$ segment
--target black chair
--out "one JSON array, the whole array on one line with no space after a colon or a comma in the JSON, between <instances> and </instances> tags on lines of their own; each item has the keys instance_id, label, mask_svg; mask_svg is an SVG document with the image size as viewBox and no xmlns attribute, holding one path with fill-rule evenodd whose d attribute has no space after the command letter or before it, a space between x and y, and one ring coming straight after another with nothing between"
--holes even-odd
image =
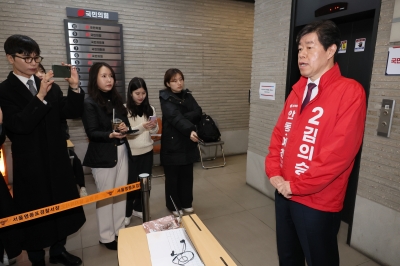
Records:
<instances>
[{"instance_id":1,"label":"black chair","mask_svg":"<svg viewBox=\"0 0 400 266\"><path fill-rule=\"evenodd\" d=\"M213 142L198 142L198 147L200 155L200 158L203 170L204 169L209 169L223 167L226 165L226 161L225 159L223 147L224 141L220 140L219 141ZM220 147L222 155L223 160L223 164L211 166L205 166L203 161L211 161L216 159L217 155L218 146ZM215 146L215 153L213 158L203 159L203 153L201 149L201 146L206 147Z\"/></svg>"}]
</instances>

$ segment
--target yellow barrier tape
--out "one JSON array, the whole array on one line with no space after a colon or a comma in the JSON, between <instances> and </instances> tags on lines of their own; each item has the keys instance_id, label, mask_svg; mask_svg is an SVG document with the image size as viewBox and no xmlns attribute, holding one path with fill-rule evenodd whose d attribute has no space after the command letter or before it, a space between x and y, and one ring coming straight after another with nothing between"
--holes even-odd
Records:
<instances>
[{"instance_id":1,"label":"yellow barrier tape","mask_svg":"<svg viewBox=\"0 0 400 266\"><path fill-rule=\"evenodd\" d=\"M53 214L84 205L99 201L104 199L113 197L127 193L136 190L140 189L140 182L134 183L118 187L105 191L90 195L84 197L61 203L42 208L19 214L7 217L0 219L0 228L1 228L28 221Z\"/></svg>"}]
</instances>

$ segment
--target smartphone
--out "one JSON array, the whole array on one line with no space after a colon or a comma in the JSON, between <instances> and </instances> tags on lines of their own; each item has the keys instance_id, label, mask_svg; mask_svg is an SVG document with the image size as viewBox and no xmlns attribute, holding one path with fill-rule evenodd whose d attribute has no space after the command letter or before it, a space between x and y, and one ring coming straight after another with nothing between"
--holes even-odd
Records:
<instances>
[{"instance_id":1,"label":"smartphone","mask_svg":"<svg viewBox=\"0 0 400 266\"><path fill-rule=\"evenodd\" d=\"M126 134L129 134L127 135L133 134L139 131L138 129L133 129L135 130L128 130Z\"/></svg>"},{"instance_id":2,"label":"smartphone","mask_svg":"<svg viewBox=\"0 0 400 266\"><path fill-rule=\"evenodd\" d=\"M205 142L200 138L198 136L196 137L198 140L198 142L203 143Z\"/></svg>"},{"instance_id":3,"label":"smartphone","mask_svg":"<svg viewBox=\"0 0 400 266\"><path fill-rule=\"evenodd\" d=\"M54 74L54 78L70 78L71 76L71 70L69 66L57 65L52 65L52 69Z\"/></svg>"},{"instance_id":4,"label":"smartphone","mask_svg":"<svg viewBox=\"0 0 400 266\"><path fill-rule=\"evenodd\" d=\"M149 119L151 121L156 121L157 119L157 117L155 116L150 116Z\"/></svg>"}]
</instances>

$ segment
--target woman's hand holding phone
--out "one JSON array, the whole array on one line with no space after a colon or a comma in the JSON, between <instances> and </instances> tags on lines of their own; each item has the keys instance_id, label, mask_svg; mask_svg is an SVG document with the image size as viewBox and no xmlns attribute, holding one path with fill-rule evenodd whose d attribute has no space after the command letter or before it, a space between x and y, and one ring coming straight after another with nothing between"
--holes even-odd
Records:
<instances>
[{"instance_id":1,"label":"woman's hand holding phone","mask_svg":"<svg viewBox=\"0 0 400 266\"><path fill-rule=\"evenodd\" d=\"M155 116L150 116L149 119L149 121L143 123L143 127L147 130L149 130L154 129L157 125L157 117Z\"/></svg>"},{"instance_id":2,"label":"woman's hand holding phone","mask_svg":"<svg viewBox=\"0 0 400 266\"><path fill-rule=\"evenodd\" d=\"M120 139L125 138L128 130L128 128L124 122L121 122L118 126L116 130L109 134L109 138L116 138Z\"/></svg>"},{"instance_id":3,"label":"woman's hand holding phone","mask_svg":"<svg viewBox=\"0 0 400 266\"><path fill-rule=\"evenodd\" d=\"M157 123L156 123L153 121L148 121L146 122L145 122L142 124L145 129L147 130L151 130L151 129L155 128Z\"/></svg>"},{"instance_id":4,"label":"woman's hand holding phone","mask_svg":"<svg viewBox=\"0 0 400 266\"><path fill-rule=\"evenodd\" d=\"M197 133L194 131L192 131L190 137L190 139L194 142L199 142L204 143L204 141L198 137Z\"/></svg>"},{"instance_id":5,"label":"woman's hand holding phone","mask_svg":"<svg viewBox=\"0 0 400 266\"><path fill-rule=\"evenodd\" d=\"M128 130L128 128L124 122L123 122L119 124L118 129L120 133L125 134L126 134L126 133Z\"/></svg>"}]
</instances>

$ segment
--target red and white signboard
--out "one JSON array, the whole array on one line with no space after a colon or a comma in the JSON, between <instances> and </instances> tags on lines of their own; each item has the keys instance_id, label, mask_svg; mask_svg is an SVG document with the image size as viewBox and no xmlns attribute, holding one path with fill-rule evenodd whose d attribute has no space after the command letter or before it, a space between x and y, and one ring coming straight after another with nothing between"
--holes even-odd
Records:
<instances>
[{"instance_id":1,"label":"red and white signboard","mask_svg":"<svg viewBox=\"0 0 400 266\"><path fill-rule=\"evenodd\" d=\"M387 64L386 71L385 75L400 75L400 46L394 46L396 47L391 47L389 48L388 59Z\"/></svg>"}]
</instances>

